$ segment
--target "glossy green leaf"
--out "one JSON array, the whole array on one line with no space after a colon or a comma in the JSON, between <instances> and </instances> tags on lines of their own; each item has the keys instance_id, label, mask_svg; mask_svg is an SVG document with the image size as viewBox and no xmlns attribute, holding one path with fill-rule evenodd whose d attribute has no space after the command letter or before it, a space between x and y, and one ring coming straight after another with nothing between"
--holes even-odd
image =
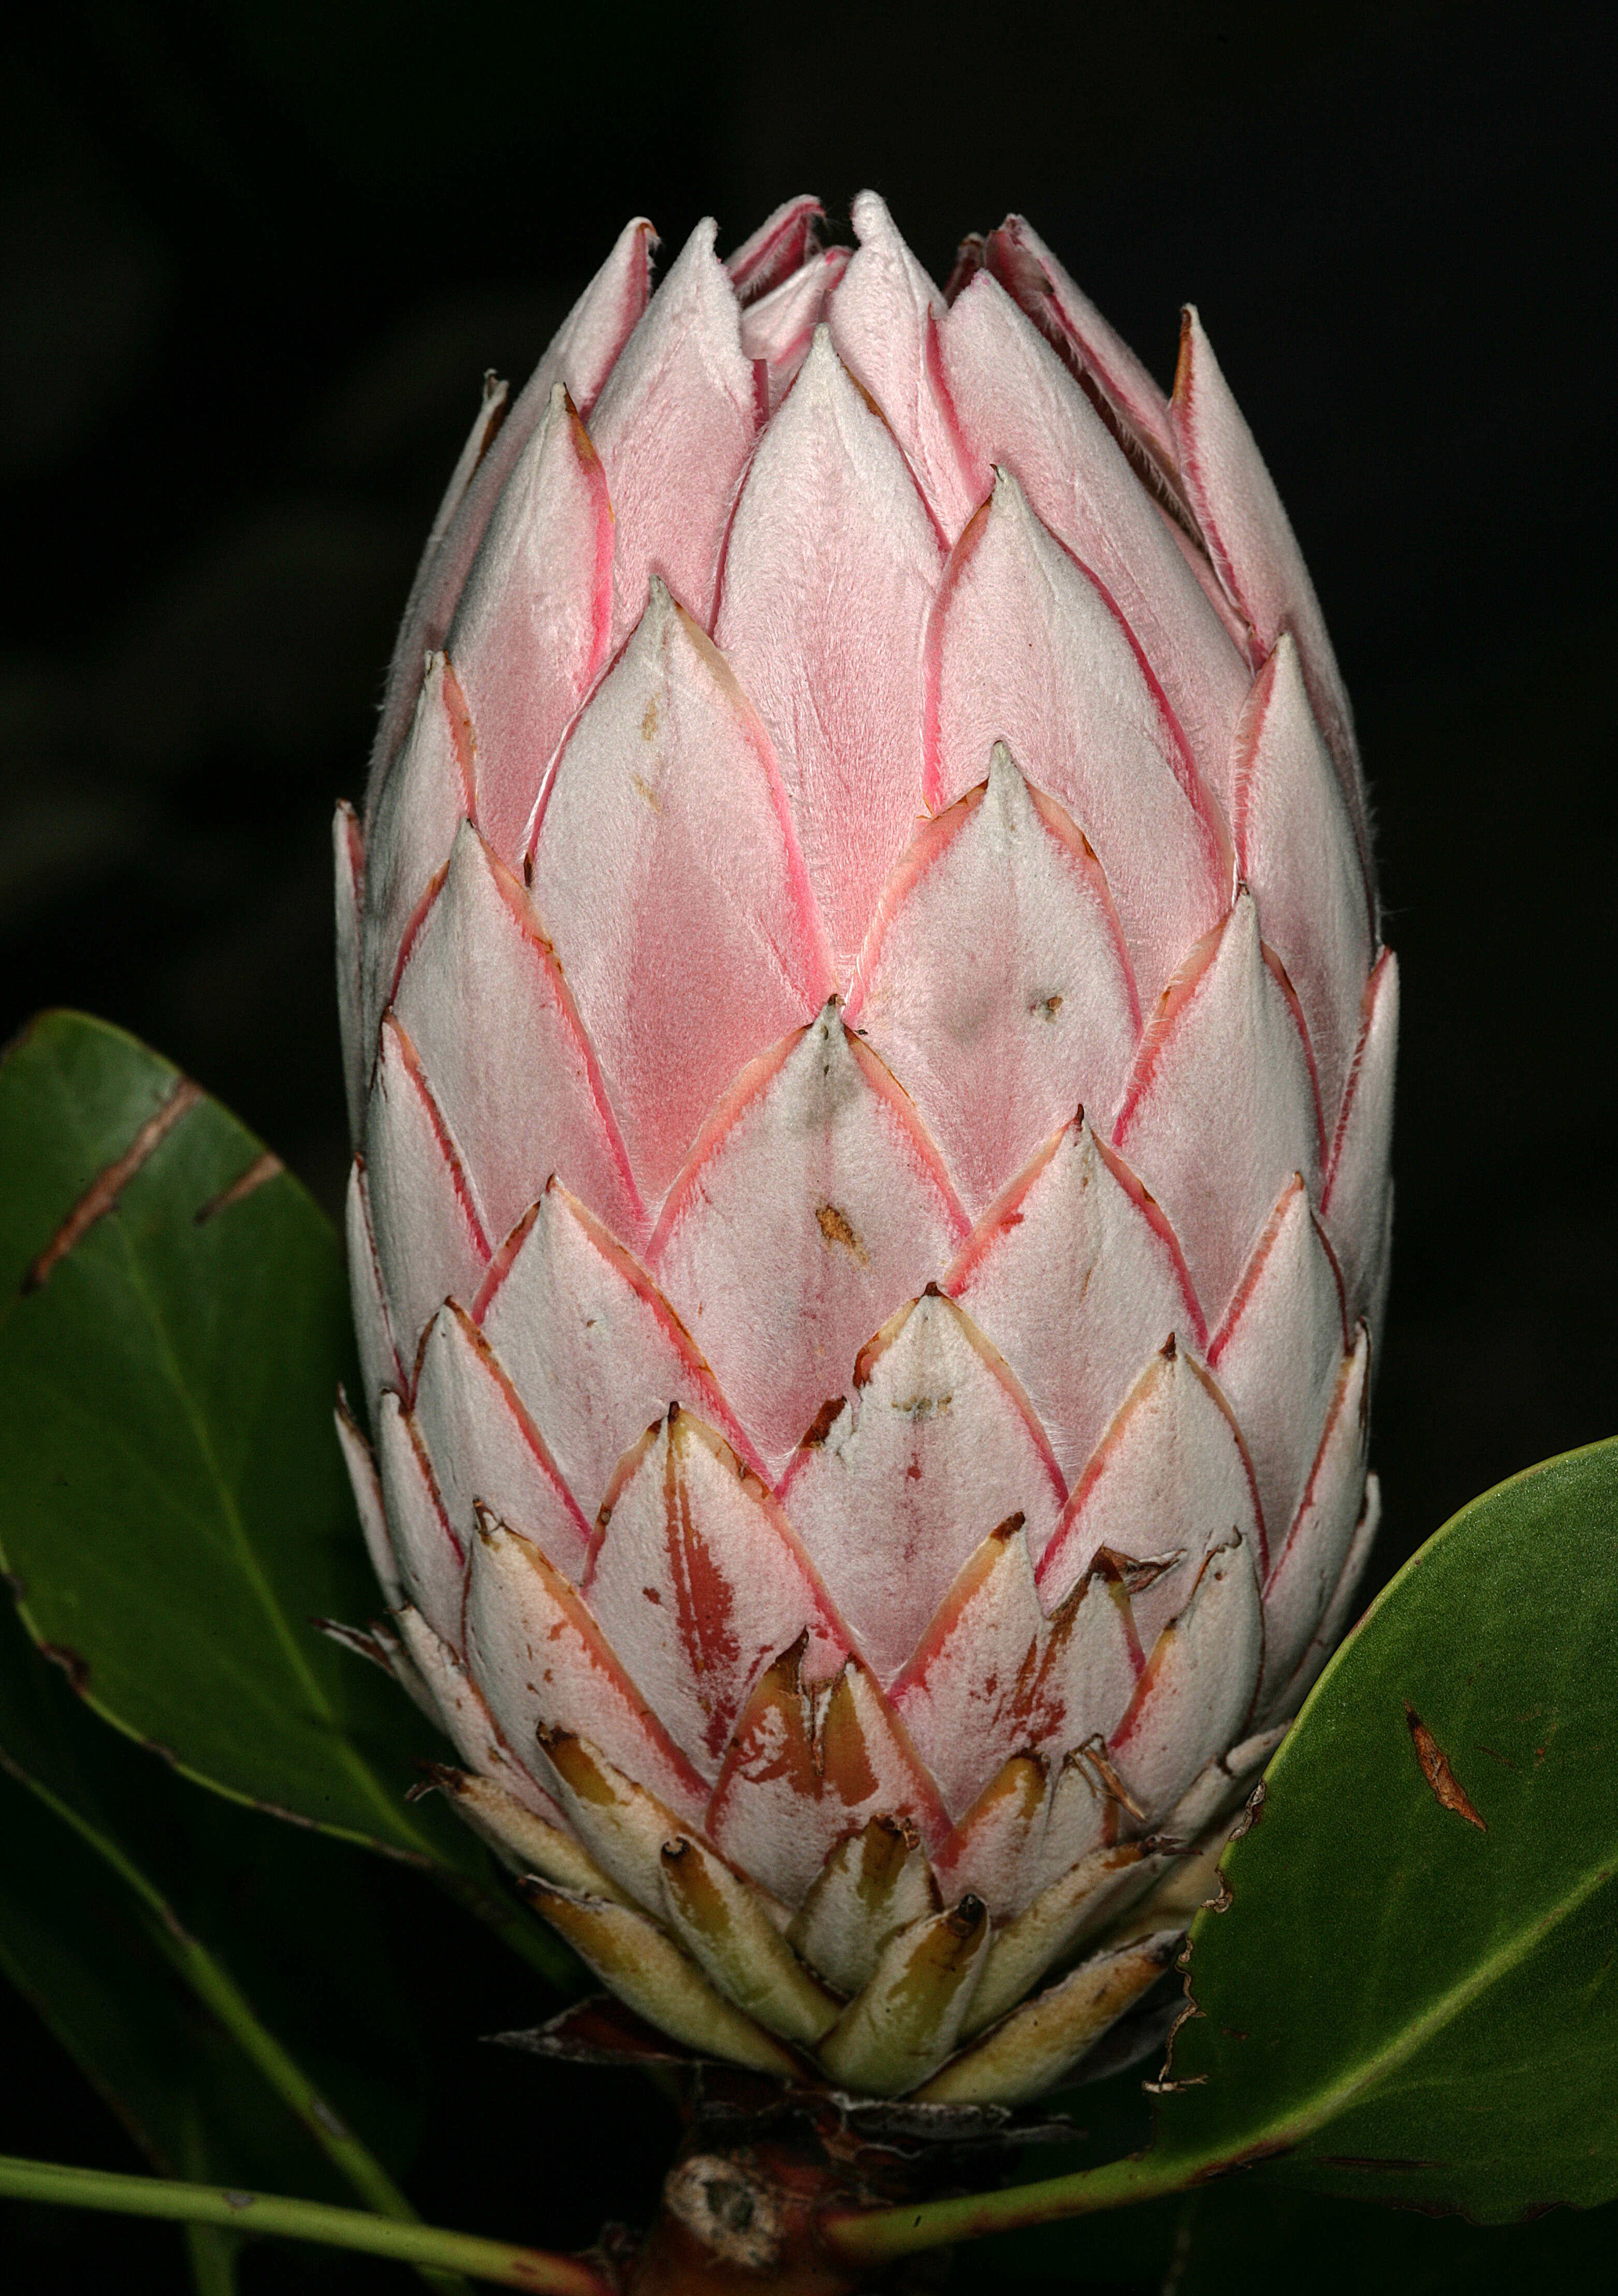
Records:
<instances>
[{"instance_id":1,"label":"glossy green leaf","mask_svg":"<svg viewBox=\"0 0 1618 2296\"><path fill-rule=\"evenodd\" d=\"M1322 1677L1271 1768L1260 1822L1226 1854L1229 1909L1200 1916L1192 1936L1189 1985L1200 2012L1178 2034L1151 2161L1162 2176L1216 2160L1263 2161L1265 2173L1326 2191L1459 2210L1497 2222L1559 2202L1590 2206L1618 2195L1618 1440L1546 1463L1479 1498L1448 1523L1386 1589Z\"/></svg>"},{"instance_id":2,"label":"glossy green leaf","mask_svg":"<svg viewBox=\"0 0 1618 2296\"><path fill-rule=\"evenodd\" d=\"M1181 2195L992 2237L958 2252L955 2276L978 2296L1064 2292L1073 2296L1260 2296L1271 2290L1322 2296L1525 2296L1525 2291L1594 2292L1609 2284L1618 2226L1618 2204L1595 2210L1556 2209L1523 2224L1477 2226L1452 2215L1436 2216L1279 2186L1263 2176L1237 2173Z\"/></svg>"},{"instance_id":3,"label":"glossy green leaf","mask_svg":"<svg viewBox=\"0 0 1618 2296\"><path fill-rule=\"evenodd\" d=\"M233 1118L148 1049L107 1025L69 1013L40 1017L0 1065L0 1544L25 1624L100 1713L214 1787L375 1846L477 1875L486 1870L475 1843L435 1803L406 1804L414 1756L443 1751L394 1685L317 1631L315 1617L366 1618L379 1607L331 1421L338 1382L354 1377L344 1274L338 1239L304 1190Z\"/></svg>"},{"instance_id":4,"label":"glossy green leaf","mask_svg":"<svg viewBox=\"0 0 1618 2296\"><path fill-rule=\"evenodd\" d=\"M1181 2204L1174 2296L1247 2296L1263 2288L1306 2291L1312 2296L1524 2296L1524 2291L1596 2291L1609 2281L1617 2222L1614 2210L1555 2210L1528 2223L1489 2226L1303 2192L1279 2190L1269 2180L1236 2177L1205 2188Z\"/></svg>"}]
</instances>

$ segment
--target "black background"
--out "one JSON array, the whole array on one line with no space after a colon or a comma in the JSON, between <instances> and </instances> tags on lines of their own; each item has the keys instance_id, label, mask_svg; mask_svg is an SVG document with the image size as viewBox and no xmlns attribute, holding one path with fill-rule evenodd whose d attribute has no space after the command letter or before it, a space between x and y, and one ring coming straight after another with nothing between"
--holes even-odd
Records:
<instances>
[{"instance_id":1,"label":"black background","mask_svg":"<svg viewBox=\"0 0 1618 2296\"><path fill-rule=\"evenodd\" d=\"M336 795L359 796L380 680L418 546L490 364L519 381L628 213L651 214L670 257L705 211L731 245L781 197L814 188L836 217L864 182L882 190L920 258L942 279L960 234L1022 209L1166 383L1181 299L1196 299L1308 554L1356 707L1377 808L1389 932L1404 968L1395 1280L1374 1438L1387 1502L1379 1578L1477 1489L1614 1426L1613 922L1612 218L1595 10L1451 6L818 11L361 8L300 0L276 7L81 4L23 14L6 55L0 279L4 610L0 614L0 1037L42 1004L82 1004L135 1029L234 1106L335 1208L346 1155L331 985L328 819ZM539 2111L532 2072L456 2043L456 2016L505 2024L502 1961L442 2017L448 2070L415 2195L443 2219L576 2240L637 2196L595 2158L614 2140L665 2143L657 2117L601 2075ZM134 2166L135 2156L27 2013L8 2002L0 2028L0 2147ZM103 2253L153 2287L182 2284L174 2234L120 2229L115 2251L49 2212L0 2216L23 2286L78 2286Z\"/></svg>"}]
</instances>

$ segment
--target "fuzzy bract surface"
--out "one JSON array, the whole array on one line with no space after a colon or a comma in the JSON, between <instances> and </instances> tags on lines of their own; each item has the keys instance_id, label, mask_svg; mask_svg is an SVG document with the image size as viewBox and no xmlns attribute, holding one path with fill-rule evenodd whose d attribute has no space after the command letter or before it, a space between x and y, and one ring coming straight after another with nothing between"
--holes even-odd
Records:
<instances>
[{"instance_id":1,"label":"fuzzy bract surface","mask_svg":"<svg viewBox=\"0 0 1618 2296\"><path fill-rule=\"evenodd\" d=\"M365 1396L340 1427L390 1620L372 1642L455 1742L445 1786L610 1988L688 2046L793 2079L943 2101L1018 2101L1060 2077L1165 1964L1187 1913L1186 1851L1214 1842L1343 1628L1376 1521L1367 1402L1386 1283L1396 967L1381 945L1363 787L1347 702L1314 593L1276 491L1193 310L1168 398L1021 219L967 244L942 294L869 194L848 247L821 245L816 203L791 201L725 262L700 225L651 293L652 232L630 223L519 395L492 382L434 527L397 642L363 816L339 808L336 840L340 1000L355 1142L347 1235Z\"/></svg>"}]
</instances>

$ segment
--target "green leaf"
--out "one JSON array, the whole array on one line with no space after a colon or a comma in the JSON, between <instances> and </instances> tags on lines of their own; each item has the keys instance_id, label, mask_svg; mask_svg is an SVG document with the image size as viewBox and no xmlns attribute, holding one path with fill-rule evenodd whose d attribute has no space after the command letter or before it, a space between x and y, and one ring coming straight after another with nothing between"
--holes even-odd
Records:
<instances>
[{"instance_id":1,"label":"green leaf","mask_svg":"<svg viewBox=\"0 0 1618 2296\"><path fill-rule=\"evenodd\" d=\"M1265 2173L1324 2191L1459 2210L1497 2223L1557 2202L1589 2206L1618 2197L1618 1459L1613 1440L1533 1468L1469 1505L1436 1535L1386 1589L1322 1677L1269 1772L1260 1822L1226 1853L1229 1910L1200 1915L1192 1935L1189 1985L1201 2015L1181 2028L1148 2163L1161 2177L1215 2161L1264 2161Z\"/></svg>"},{"instance_id":2,"label":"green leaf","mask_svg":"<svg viewBox=\"0 0 1618 2296\"><path fill-rule=\"evenodd\" d=\"M1100 2296L1251 2296L1257 2291L1306 2291L1309 2296L1520 2296L1531 2290L1594 2291L1610 2283L1618 2210L1554 2210L1524 2224L1479 2226L1454 2216L1431 2216L1279 2186L1268 2179L1237 2173L1183 2195L993 2237L961 2253L956 2273L981 2296L1001 2290L1024 2296L1048 2290Z\"/></svg>"},{"instance_id":3,"label":"green leaf","mask_svg":"<svg viewBox=\"0 0 1618 2296\"><path fill-rule=\"evenodd\" d=\"M1611 2281L1613 2241L1618 2231L1614 2210L1554 2210L1528 2223L1488 2226L1276 2187L1272 2181L1237 2177L1206 2187L1181 2202L1173 2296L1250 2296L1254 2289L1305 2289L1312 2296L1522 2296L1524 2290L1594 2291ZM1086 2228L1066 2232L1070 2250L1083 2243ZM1121 2230L1135 2220L1132 2211L1118 2219Z\"/></svg>"},{"instance_id":4,"label":"green leaf","mask_svg":"<svg viewBox=\"0 0 1618 2296\"><path fill-rule=\"evenodd\" d=\"M150 1050L105 1023L60 1012L40 1017L12 1048L0 1069L0 1546L27 1626L100 1713L213 1787L373 1846L479 1877L487 1870L478 1846L436 1803L406 1804L413 1756L443 1751L393 1685L317 1632L314 1617L365 1618L379 1607L331 1420L338 1383L354 1377L344 1271L337 1237L305 1191L233 1118Z\"/></svg>"}]
</instances>

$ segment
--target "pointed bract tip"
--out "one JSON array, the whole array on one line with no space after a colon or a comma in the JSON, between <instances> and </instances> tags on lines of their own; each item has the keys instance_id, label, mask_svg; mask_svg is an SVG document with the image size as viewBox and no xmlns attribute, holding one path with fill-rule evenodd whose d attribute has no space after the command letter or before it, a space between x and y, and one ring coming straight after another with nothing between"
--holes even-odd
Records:
<instances>
[{"instance_id":1,"label":"pointed bract tip","mask_svg":"<svg viewBox=\"0 0 1618 2296\"><path fill-rule=\"evenodd\" d=\"M1180 334L1175 373L1171 396L1173 403L1182 406L1189 390L1194 338L1200 330L1199 316L1195 304L1188 303L1181 307Z\"/></svg>"}]
</instances>

